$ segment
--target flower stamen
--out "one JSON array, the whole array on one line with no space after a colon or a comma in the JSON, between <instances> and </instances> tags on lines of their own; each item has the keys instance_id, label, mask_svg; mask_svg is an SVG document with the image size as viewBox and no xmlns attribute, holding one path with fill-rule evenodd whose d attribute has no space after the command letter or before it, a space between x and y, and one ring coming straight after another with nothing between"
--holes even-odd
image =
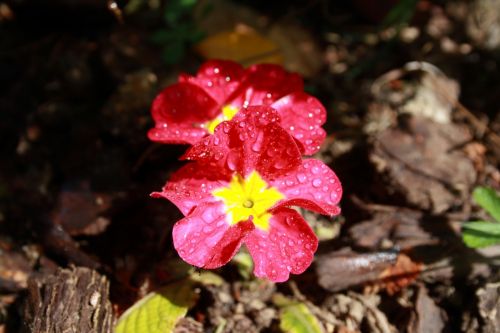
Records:
<instances>
[{"instance_id":1,"label":"flower stamen","mask_svg":"<svg viewBox=\"0 0 500 333\"><path fill-rule=\"evenodd\" d=\"M252 208L254 206L254 202L252 200L248 199L247 200L243 202L243 207L248 208Z\"/></svg>"},{"instance_id":2,"label":"flower stamen","mask_svg":"<svg viewBox=\"0 0 500 333\"><path fill-rule=\"evenodd\" d=\"M267 231L269 228L269 221L271 214L267 211L276 204L279 200L284 199L284 195L275 188L269 186L265 180L255 170L245 178L238 174L234 175L229 184L224 187L214 190L212 194L223 201L225 206L226 211L229 218L228 223L233 224L251 219L255 226L260 229Z\"/></svg>"}]
</instances>

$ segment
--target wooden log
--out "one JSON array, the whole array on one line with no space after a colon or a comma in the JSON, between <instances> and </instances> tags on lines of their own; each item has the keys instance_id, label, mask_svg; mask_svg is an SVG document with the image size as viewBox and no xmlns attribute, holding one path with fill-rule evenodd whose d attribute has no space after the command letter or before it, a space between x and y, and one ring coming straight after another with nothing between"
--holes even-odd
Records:
<instances>
[{"instance_id":1,"label":"wooden log","mask_svg":"<svg viewBox=\"0 0 500 333\"><path fill-rule=\"evenodd\" d=\"M111 333L113 326L113 314L111 304L109 300L109 282L106 277L89 268L73 267L69 269L59 269L56 274L36 276L28 280L28 293L24 305L23 332L36 333L40 332L49 333Z\"/></svg>"}]
</instances>

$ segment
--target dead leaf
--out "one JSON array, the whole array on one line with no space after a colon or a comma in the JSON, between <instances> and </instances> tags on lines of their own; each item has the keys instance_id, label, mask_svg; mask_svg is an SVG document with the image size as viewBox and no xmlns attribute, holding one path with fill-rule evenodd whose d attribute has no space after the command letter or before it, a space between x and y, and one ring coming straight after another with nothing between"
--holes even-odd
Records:
<instances>
[{"instance_id":1,"label":"dead leaf","mask_svg":"<svg viewBox=\"0 0 500 333\"><path fill-rule=\"evenodd\" d=\"M197 15L200 28L207 33L209 37L195 48L204 58L221 58L234 60L246 65L261 62L268 62L281 64L289 71L297 72L306 77L310 77L318 73L323 67L325 62L315 37L301 23L291 19L276 21L242 4L228 1L214 0L210 2L211 9L209 13L202 13L203 5L199 6ZM201 45L204 50L198 50Z\"/></svg>"},{"instance_id":2,"label":"dead leaf","mask_svg":"<svg viewBox=\"0 0 500 333\"><path fill-rule=\"evenodd\" d=\"M223 31L210 36L195 46L195 50L206 59L223 59L235 61L246 66L258 63L266 63L283 64L283 56L278 46L271 40L261 35L256 31L247 25L239 24L234 30L228 31Z\"/></svg>"},{"instance_id":3,"label":"dead leaf","mask_svg":"<svg viewBox=\"0 0 500 333\"><path fill-rule=\"evenodd\" d=\"M333 314L336 320L337 324L335 325L338 330L342 329L342 332L356 332L389 333L393 333L397 332L394 326L390 324L386 316L378 307L380 303L380 297L377 295L361 295L350 291L347 295L341 294L336 294L329 297L324 302L323 307Z\"/></svg>"},{"instance_id":4,"label":"dead leaf","mask_svg":"<svg viewBox=\"0 0 500 333\"><path fill-rule=\"evenodd\" d=\"M466 31L470 39L479 47L490 50L495 50L500 48L500 1L496 0L477 0L475 1L466 2L469 4L467 20L466 21Z\"/></svg>"},{"instance_id":5,"label":"dead leaf","mask_svg":"<svg viewBox=\"0 0 500 333\"><path fill-rule=\"evenodd\" d=\"M410 333L439 333L443 331L447 320L445 312L435 304L434 300L429 296L426 288L423 285L419 287L415 303L415 309L408 325L407 332Z\"/></svg>"},{"instance_id":6,"label":"dead leaf","mask_svg":"<svg viewBox=\"0 0 500 333\"><path fill-rule=\"evenodd\" d=\"M456 147L470 140L470 134L462 127L452 124L439 124L424 118L411 117L407 119L403 119L399 125L383 131L377 135L373 151L370 156L370 160L378 173L373 190L384 196L389 196L398 201L402 199L411 205L435 213L441 213L453 206L459 206L466 200L476 179L476 172L471 162L463 152Z\"/></svg>"},{"instance_id":7,"label":"dead leaf","mask_svg":"<svg viewBox=\"0 0 500 333\"><path fill-rule=\"evenodd\" d=\"M53 212L53 221L64 229L64 231L73 236L78 235L96 235L102 232L106 229L110 222L110 220L101 215L110 208L111 198L109 195L103 193L91 192L89 182L83 181L77 183L68 185L60 192L55 210Z\"/></svg>"},{"instance_id":8,"label":"dead leaf","mask_svg":"<svg viewBox=\"0 0 500 333\"><path fill-rule=\"evenodd\" d=\"M500 283L489 283L484 286L484 288L479 289L476 293L479 300L478 304L479 312L481 317L484 322L483 332L492 333L496 333L500 332Z\"/></svg>"},{"instance_id":9,"label":"dead leaf","mask_svg":"<svg viewBox=\"0 0 500 333\"><path fill-rule=\"evenodd\" d=\"M371 291L385 289L389 295L393 295L413 282L418 278L423 269L423 264L412 261L407 255L400 253L397 257L397 259L395 263L386 269L380 274L375 282L365 288Z\"/></svg>"},{"instance_id":10,"label":"dead leaf","mask_svg":"<svg viewBox=\"0 0 500 333\"><path fill-rule=\"evenodd\" d=\"M397 253L393 252L355 253L348 249L334 252L324 255L318 256L316 263L316 268L319 280L319 285L330 291L338 291L349 287L362 285L372 281L382 274L382 272L396 262Z\"/></svg>"}]
</instances>

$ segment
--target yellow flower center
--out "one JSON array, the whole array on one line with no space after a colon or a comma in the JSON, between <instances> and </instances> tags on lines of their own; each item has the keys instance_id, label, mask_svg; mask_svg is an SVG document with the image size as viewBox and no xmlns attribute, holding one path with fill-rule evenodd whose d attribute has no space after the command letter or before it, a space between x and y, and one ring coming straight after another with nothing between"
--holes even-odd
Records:
<instances>
[{"instance_id":1,"label":"yellow flower center","mask_svg":"<svg viewBox=\"0 0 500 333\"><path fill-rule=\"evenodd\" d=\"M217 189L212 192L214 196L220 198L224 203L229 220L228 222L232 225L242 221L246 221L252 215L254 225L258 228L267 231L269 228L269 220L271 215L268 211L276 202L285 196L275 188L268 185L256 171L253 171L248 177L244 178L238 174L233 176L228 186Z\"/></svg>"},{"instance_id":2,"label":"yellow flower center","mask_svg":"<svg viewBox=\"0 0 500 333\"><path fill-rule=\"evenodd\" d=\"M218 116L214 119L206 123L205 126L210 134L214 133L215 129L221 122L230 120L235 116L238 111L238 108L230 105L227 105L222 108L222 114Z\"/></svg>"}]
</instances>

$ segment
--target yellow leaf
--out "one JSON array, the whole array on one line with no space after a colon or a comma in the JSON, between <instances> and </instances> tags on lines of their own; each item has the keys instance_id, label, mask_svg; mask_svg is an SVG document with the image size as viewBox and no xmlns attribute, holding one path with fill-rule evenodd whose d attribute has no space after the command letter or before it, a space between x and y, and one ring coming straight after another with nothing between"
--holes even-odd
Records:
<instances>
[{"instance_id":1,"label":"yellow leaf","mask_svg":"<svg viewBox=\"0 0 500 333\"><path fill-rule=\"evenodd\" d=\"M240 24L233 31L223 31L210 36L195 46L195 50L203 57L207 59L224 59L238 62L246 66L258 63L266 63L283 64L283 54L277 45L269 39L264 37L253 29L245 25Z\"/></svg>"}]
</instances>

